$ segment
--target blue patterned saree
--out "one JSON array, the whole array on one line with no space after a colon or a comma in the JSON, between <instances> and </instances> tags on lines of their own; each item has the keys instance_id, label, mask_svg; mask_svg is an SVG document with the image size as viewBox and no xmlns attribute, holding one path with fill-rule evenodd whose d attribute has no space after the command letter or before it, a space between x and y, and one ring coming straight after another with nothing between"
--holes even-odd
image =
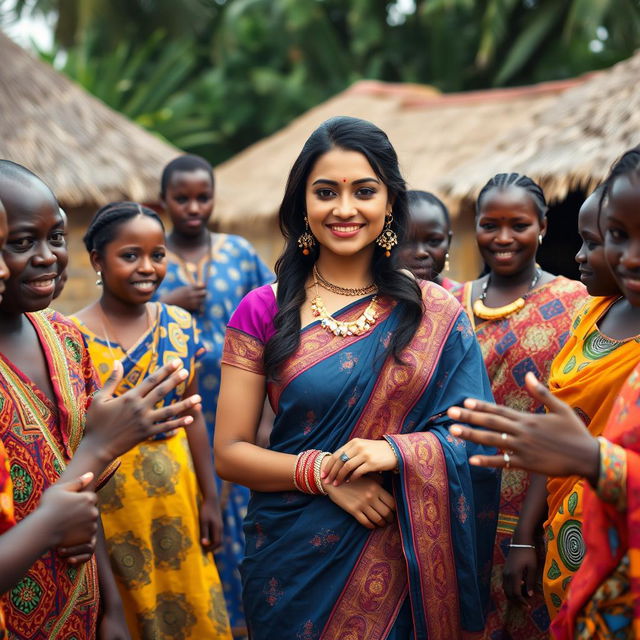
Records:
<instances>
[{"instance_id":1,"label":"blue patterned saree","mask_svg":"<svg viewBox=\"0 0 640 640\"><path fill-rule=\"evenodd\" d=\"M283 366L279 380L268 384L269 398L276 415L269 448L293 455L310 448L334 451L353 438L388 439L399 459L400 474L382 474L385 485L394 495L398 507L395 523L369 531L327 497L292 492L252 493L245 525L246 555L242 568L245 611L252 639L295 638L306 639L402 640L415 639L448 640L483 630L499 494L498 472L469 466L467 458L481 448L450 436L447 409L469 396L491 401L492 396L480 350L466 314L452 296L434 283L422 283L424 310L422 322L399 362L388 354L389 340L398 324L403 307L383 298L378 301L379 318L372 330L362 336L335 337L315 322L303 329L298 350ZM247 295L228 325L223 363L263 374L263 347L273 333L274 293L269 285ZM371 299L365 298L352 303L333 316L345 321L359 316Z\"/></svg>"}]
</instances>

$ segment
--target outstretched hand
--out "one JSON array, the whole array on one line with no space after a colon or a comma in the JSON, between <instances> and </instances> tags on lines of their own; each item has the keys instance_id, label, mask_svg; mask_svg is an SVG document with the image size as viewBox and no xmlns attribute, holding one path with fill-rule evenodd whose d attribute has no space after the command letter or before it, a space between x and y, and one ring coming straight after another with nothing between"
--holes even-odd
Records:
<instances>
[{"instance_id":1,"label":"outstretched hand","mask_svg":"<svg viewBox=\"0 0 640 640\"><path fill-rule=\"evenodd\" d=\"M545 386L540 383L531 372L525 376L525 388L533 398L547 407L548 414L523 413L503 406L468 398L464 403L465 408L451 407L448 411L449 417L455 420L483 427L484 431L456 423L450 427L451 434L476 443L498 448L507 453L495 455L475 455L470 458L469 463L479 466L503 467L507 465L551 476L581 475L593 482L597 479L599 459L597 440L590 435L583 423L568 405L553 396Z\"/></svg>"},{"instance_id":2,"label":"outstretched hand","mask_svg":"<svg viewBox=\"0 0 640 640\"><path fill-rule=\"evenodd\" d=\"M161 433L189 425L193 422L193 416L184 414L199 406L201 400L200 396L195 395L170 405L157 407L164 397L188 377L188 373L182 366L182 362L177 359L160 368L146 378L136 387L117 397L112 396L124 374L121 362L114 363L114 369L102 388L95 396L87 414L85 436L91 439L107 459L115 459L140 442Z\"/></svg>"}]
</instances>

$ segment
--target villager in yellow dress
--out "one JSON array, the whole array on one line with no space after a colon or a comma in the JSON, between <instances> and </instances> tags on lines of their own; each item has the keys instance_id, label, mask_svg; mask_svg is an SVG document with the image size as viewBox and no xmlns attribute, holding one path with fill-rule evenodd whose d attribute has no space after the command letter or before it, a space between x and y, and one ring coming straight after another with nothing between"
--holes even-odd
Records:
<instances>
[{"instance_id":1,"label":"villager in yellow dress","mask_svg":"<svg viewBox=\"0 0 640 640\"><path fill-rule=\"evenodd\" d=\"M185 431L181 428L166 436L144 442L122 456L120 468L99 493L99 501L109 554L123 602L132 638L145 640L232 639L220 580L212 555L204 552L200 544L198 501L199 492ZM191 314L178 307L157 303L158 320L129 351L94 334L75 317L74 320L84 335L95 367L103 384L118 358L123 363L124 375L116 393L120 394L135 386L156 368L178 357L192 376L163 401L167 404L180 399L194 374L196 361L202 349Z\"/></svg>"}]
</instances>

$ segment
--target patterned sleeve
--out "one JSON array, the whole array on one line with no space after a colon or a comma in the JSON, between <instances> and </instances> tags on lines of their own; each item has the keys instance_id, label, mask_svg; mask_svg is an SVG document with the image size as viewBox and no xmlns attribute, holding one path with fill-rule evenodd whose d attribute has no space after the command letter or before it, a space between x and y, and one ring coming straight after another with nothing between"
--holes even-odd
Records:
<instances>
[{"instance_id":1,"label":"patterned sleeve","mask_svg":"<svg viewBox=\"0 0 640 640\"><path fill-rule=\"evenodd\" d=\"M232 316L227 327L222 358L221 362L260 375L264 375L263 355L265 345L274 333L273 323L276 307L274 294L270 285L265 285L253 290L245 296Z\"/></svg>"},{"instance_id":2,"label":"patterned sleeve","mask_svg":"<svg viewBox=\"0 0 640 640\"><path fill-rule=\"evenodd\" d=\"M600 453L599 473L596 492L600 499L615 506L618 511L622 512L627 509L627 458L626 451L622 446L614 444L602 436L598 437Z\"/></svg>"},{"instance_id":3,"label":"patterned sleeve","mask_svg":"<svg viewBox=\"0 0 640 640\"><path fill-rule=\"evenodd\" d=\"M0 534L4 533L13 526L15 525L15 521L13 497L13 487L11 479L9 461L7 453L2 442L0 440Z\"/></svg>"}]
</instances>

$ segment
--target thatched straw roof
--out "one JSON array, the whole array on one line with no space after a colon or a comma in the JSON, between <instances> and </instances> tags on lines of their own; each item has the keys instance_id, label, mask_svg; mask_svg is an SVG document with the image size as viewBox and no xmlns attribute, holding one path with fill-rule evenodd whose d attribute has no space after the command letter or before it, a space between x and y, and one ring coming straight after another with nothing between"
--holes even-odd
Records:
<instances>
[{"instance_id":1,"label":"thatched straw roof","mask_svg":"<svg viewBox=\"0 0 640 640\"><path fill-rule=\"evenodd\" d=\"M473 198L490 177L498 172L511 171L524 173L541 183L549 200L563 199L570 191L577 189L591 190L606 177L609 167L623 152L640 143L640 51L631 58L605 71L593 74L582 84L569 90L542 110L531 114L518 125L503 131L501 136L483 149L474 159L461 165L442 180L439 186L455 199Z\"/></svg>"},{"instance_id":2,"label":"thatched straw roof","mask_svg":"<svg viewBox=\"0 0 640 640\"><path fill-rule=\"evenodd\" d=\"M554 101L559 93L583 81L582 79L542 84L528 87L442 95L432 88L418 85L400 85L367 81L360 82L326 102L309 111L275 134L255 144L217 168L217 199L216 218L224 229L241 229L258 224L273 224L291 166L310 133L324 120L335 115L351 115L371 120L387 132L399 155L405 177L413 188L436 189L439 180L464 162L476 157L478 152L506 130L530 119Z\"/></svg>"},{"instance_id":3,"label":"thatched straw roof","mask_svg":"<svg viewBox=\"0 0 640 640\"><path fill-rule=\"evenodd\" d=\"M93 206L117 199L148 200L157 198L160 172L165 163L181 152L121 116L49 66L33 57L0 32L0 156L27 166L47 182L64 207Z\"/></svg>"}]
</instances>

